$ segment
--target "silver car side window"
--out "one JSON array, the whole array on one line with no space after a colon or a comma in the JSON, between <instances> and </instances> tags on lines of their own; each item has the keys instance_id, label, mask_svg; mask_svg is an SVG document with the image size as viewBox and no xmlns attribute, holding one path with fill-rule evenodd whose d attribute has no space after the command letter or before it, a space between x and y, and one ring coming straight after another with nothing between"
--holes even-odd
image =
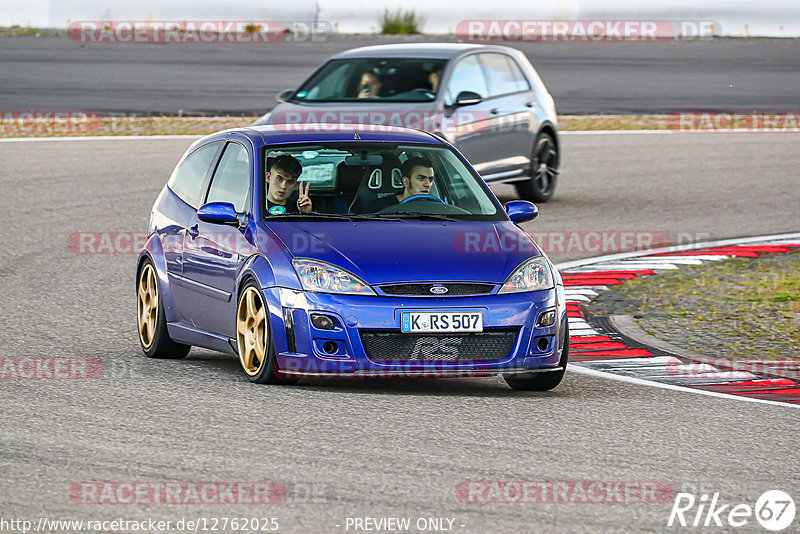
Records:
<instances>
[{"instance_id":1,"label":"silver car side window","mask_svg":"<svg viewBox=\"0 0 800 534\"><path fill-rule=\"evenodd\" d=\"M497 96L509 94L531 89L529 85L520 71L518 66L506 55L495 53L485 53L480 55L481 62L486 70L486 74L489 84L489 89L491 96Z\"/></svg>"},{"instance_id":2,"label":"silver car side window","mask_svg":"<svg viewBox=\"0 0 800 534\"><path fill-rule=\"evenodd\" d=\"M446 95L446 104L451 105L455 102L457 95L463 91L471 91L477 93L483 98L487 98L489 94L486 80L483 71L476 55L471 55L462 59L455 65L448 84Z\"/></svg>"}]
</instances>

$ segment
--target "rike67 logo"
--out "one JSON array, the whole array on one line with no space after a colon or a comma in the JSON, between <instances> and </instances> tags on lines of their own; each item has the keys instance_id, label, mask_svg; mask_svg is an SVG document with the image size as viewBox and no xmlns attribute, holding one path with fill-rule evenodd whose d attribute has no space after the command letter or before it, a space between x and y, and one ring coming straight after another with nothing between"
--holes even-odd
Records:
<instances>
[{"instance_id":1,"label":"rike67 logo","mask_svg":"<svg viewBox=\"0 0 800 534\"><path fill-rule=\"evenodd\" d=\"M723 502L718 492L711 495L703 494L698 498L694 494L681 492L676 494L672 509L666 526L695 527L705 528L718 527L728 530L748 525L752 526L753 517L763 529L776 532L786 529L794 521L796 510L794 500L786 493L779 490L771 490L762 494L752 507L746 503L732 504Z\"/></svg>"}]
</instances>

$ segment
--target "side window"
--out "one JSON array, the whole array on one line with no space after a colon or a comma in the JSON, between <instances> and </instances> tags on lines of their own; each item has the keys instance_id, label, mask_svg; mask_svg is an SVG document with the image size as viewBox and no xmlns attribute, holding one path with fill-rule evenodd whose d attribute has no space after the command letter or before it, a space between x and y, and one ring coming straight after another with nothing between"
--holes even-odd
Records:
<instances>
[{"instance_id":1,"label":"side window","mask_svg":"<svg viewBox=\"0 0 800 534\"><path fill-rule=\"evenodd\" d=\"M480 54L481 61L485 69L489 84L489 88L491 96L496 96L508 94L530 89L519 68L511 59L504 55L493 53Z\"/></svg>"},{"instance_id":2,"label":"side window","mask_svg":"<svg viewBox=\"0 0 800 534\"><path fill-rule=\"evenodd\" d=\"M220 142L212 142L196 150L189 155L174 169L167 186L182 200L196 209L200 207L204 191L205 181L219 147Z\"/></svg>"},{"instance_id":3,"label":"side window","mask_svg":"<svg viewBox=\"0 0 800 534\"><path fill-rule=\"evenodd\" d=\"M440 189L431 192L442 199L442 192L446 191L448 203L474 214L491 215L497 212L496 208L483 191L477 181L468 176L465 177L459 174L467 170L453 152L443 150L435 152L431 151L432 159L435 165L435 169L439 174L433 185L439 184Z\"/></svg>"},{"instance_id":4,"label":"side window","mask_svg":"<svg viewBox=\"0 0 800 534\"><path fill-rule=\"evenodd\" d=\"M530 91L531 89L530 83L519 66L515 60L509 57L505 57L511 68L512 73L517 81L517 85L518 91Z\"/></svg>"},{"instance_id":5,"label":"side window","mask_svg":"<svg viewBox=\"0 0 800 534\"><path fill-rule=\"evenodd\" d=\"M476 55L471 55L459 61L455 66L448 85L446 96L446 103L451 106L455 101L459 93L463 91L471 91L476 93L486 99L489 93L483 71L479 63Z\"/></svg>"},{"instance_id":6,"label":"side window","mask_svg":"<svg viewBox=\"0 0 800 534\"><path fill-rule=\"evenodd\" d=\"M246 210L246 203L248 196L250 181L250 163L247 149L239 143L231 142L226 147L212 179L206 202L227 202L232 204L237 212L241 213Z\"/></svg>"}]
</instances>

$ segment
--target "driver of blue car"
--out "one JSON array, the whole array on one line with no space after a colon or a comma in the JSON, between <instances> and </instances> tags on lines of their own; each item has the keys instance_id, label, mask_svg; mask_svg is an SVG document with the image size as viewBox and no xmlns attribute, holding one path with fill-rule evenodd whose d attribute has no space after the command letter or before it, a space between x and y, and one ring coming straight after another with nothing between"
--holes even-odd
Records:
<instances>
[{"instance_id":1,"label":"driver of blue car","mask_svg":"<svg viewBox=\"0 0 800 534\"><path fill-rule=\"evenodd\" d=\"M432 162L428 158L420 157L413 157L404 162L401 168L404 190L402 194L391 194L378 198L367 205L366 212L376 212L398 204L402 202L411 196L424 194L429 195L434 181L434 171Z\"/></svg>"},{"instance_id":2,"label":"driver of blue car","mask_svg":"<svg viewBox=\"0 0 800 534\"><path fill-rule=\"evenodd\" d=\"M306 213L312 211L312 203L308 195L308 191L310 187L310 182L306 183L306 187L297 181L302 172L302 166L298 160L291 155L285 154L272 158L268 158L268 168L265 176L267 185L267 212L271 215L281 215L287 213ZM296 206L287 203L287 200L298 186L299 183L300 187Z\"/></svg>"}]
</instances>

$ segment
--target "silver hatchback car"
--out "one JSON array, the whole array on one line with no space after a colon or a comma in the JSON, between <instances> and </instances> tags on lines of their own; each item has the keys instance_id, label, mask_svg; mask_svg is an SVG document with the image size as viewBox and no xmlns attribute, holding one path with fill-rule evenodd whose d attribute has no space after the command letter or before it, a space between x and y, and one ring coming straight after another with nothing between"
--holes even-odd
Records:
<instances>
[{"instance_id":1,"label":"silver hatchback car","mask_svg":"<svg viewBox=\"0 0 800 534\"><path fill-rule=\"evenodd\" d=\"M257 124L283 124L287 129L324 128L326 124L340 123L364 125L416 127L441 136L456 146L488 183L513 182L521 198L536 202L546 202L554 194L559 164L559 143L555 104L536 71L522 52L505 46L444 43L373 45L346 51L333 56L296 89L287 90L278 95L278 105L258 120Z\"/></svg>"}]
</instances>

